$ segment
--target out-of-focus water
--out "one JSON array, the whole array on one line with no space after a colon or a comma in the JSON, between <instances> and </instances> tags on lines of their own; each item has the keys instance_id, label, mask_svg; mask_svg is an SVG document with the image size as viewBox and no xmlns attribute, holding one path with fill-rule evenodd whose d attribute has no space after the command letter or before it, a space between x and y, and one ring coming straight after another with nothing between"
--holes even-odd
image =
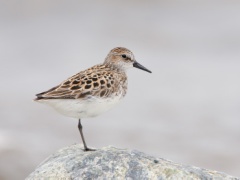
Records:
<instances>
[{"instance_id":1,"label":"out-of-focus water","mask_svg":"<svg viewBox=\"0 0 240 180\"><path fill-rule=\"evenodd\" d=\"M49 107L33 102L34 94L49 89L73 74L103 61L109 50L117 46L124 46L133 51L137 60L151 70L153 74L134 69L129 70L129 89L128 94L122 103L114 109L96 118L83 120L84 131L88 145L98 148L109 145L125 148L137 149L146 153L178 162L226 172L236 176L240 176L240 60L240 1L217 1L192 1L188 0L176 1L113 1L47 1L9 1L1 0L0 5L0 58L1 62L0 71L1 82L0 145L0 179L23 179L42 161L49 155L62 147L81 142L77 126L77 120L72 119L62 116Z\"/></svg>"}]
</instances>

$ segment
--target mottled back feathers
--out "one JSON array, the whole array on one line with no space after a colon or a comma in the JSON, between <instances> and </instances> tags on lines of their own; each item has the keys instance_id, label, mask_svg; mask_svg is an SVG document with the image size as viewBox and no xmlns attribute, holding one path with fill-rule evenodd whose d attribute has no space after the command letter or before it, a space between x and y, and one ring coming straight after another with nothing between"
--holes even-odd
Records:
<instances>
[{"instance_id":1,"label":"mottled back feathers","mask_svg":"<svg viewBox=\"0 0 240 180\"><path fill-rule=\"evenodd\" d=\"M82 71L71 77L63 82L59 85L49 90L42 93L35 95L38 97L34 100L55 99L76 99L87 98L89 95L97 97L106 98L117 95L122 94L123 97L126 93L127 89L127 77L125 72L114 69L103 64L101 65L97 65L84 71Z\"/></svg>"}]
</instances>

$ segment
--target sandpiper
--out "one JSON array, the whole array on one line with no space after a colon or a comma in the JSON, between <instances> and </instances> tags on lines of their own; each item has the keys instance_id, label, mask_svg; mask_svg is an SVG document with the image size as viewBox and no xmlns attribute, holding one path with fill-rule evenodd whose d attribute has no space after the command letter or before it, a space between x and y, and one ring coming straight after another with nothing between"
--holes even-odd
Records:
<instances>
[{"instance_id":1,"label":"sandpiper","mask_svg":"<svg viewBox=\"0 0 240 180\"><path fill-rule=\"evenodd\" d=\"M151 73L152 72L137 62L132 52L124 47L118 47L111 50L105 59L104 63L97 65L76 74L64 81L59 85L54 87L47 91L37 94L35 101L50 105L60 113L66 116L76 118L78 119L78 127L83 143L85 151L89 151L93 149L88 148L86 142L84 138L81 121L82 118L94 117L110 109L120 102L121 99L126 95L127 89L127 79L126 70L132 67L135 67Z\"/></svg>"}]
</instances>

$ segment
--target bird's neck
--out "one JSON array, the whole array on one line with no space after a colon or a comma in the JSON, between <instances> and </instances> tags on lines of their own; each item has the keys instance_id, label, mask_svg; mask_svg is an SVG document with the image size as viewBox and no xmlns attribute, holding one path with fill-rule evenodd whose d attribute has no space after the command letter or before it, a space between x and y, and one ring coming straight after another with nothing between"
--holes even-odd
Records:
<instances>
[{"instance_id":1,"label":"bird's neck","mask_svg":"<svg viewBox=\"0 0 240 180\"><path fill-rule=\"evenodd\" d=\"M120 65L115 63L110 62L106 62L106 60L103 64L104 66L111 69L112 70L118 71L119 72L126 73L126 69Z\"/></svg>"}]
</instances>

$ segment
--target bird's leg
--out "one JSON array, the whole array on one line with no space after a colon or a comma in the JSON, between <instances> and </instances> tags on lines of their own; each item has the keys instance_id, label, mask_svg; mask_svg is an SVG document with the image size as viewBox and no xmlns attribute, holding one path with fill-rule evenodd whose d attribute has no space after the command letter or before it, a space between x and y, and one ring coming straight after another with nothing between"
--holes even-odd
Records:
<instances>
[{"instance_id":1,"label":"bird's leg","mask_svg":"<svg viewBox=\"0 0 240 180\"><path fill-rule=\"evenodd\" d=\"M83 129L81 122L81 119L79 119L78 126L79 131L84 145L84 151L94 151L94 149L91 149L87 147L84 137L83 132L82 128Z\"/></svg>"}]
</instances>

